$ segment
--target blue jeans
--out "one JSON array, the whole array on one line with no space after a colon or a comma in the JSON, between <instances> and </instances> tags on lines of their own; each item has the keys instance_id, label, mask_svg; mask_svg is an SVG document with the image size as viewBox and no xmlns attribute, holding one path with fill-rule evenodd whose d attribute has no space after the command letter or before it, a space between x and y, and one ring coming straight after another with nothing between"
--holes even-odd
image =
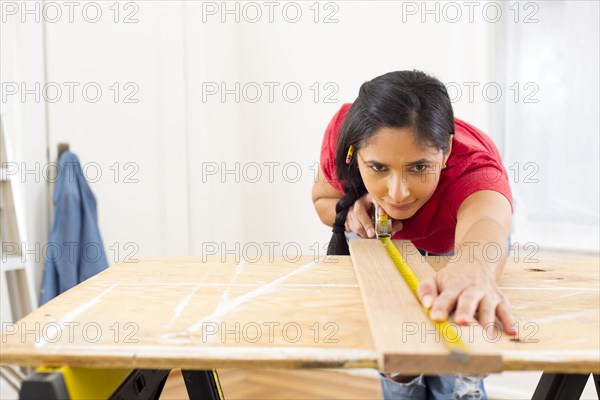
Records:
<instances>
[{"instance_id":1,"label":"blue jeans","mask_svg":"<svg viewBox=\"0 0 600 400\"><path fill-rule=\"evenodd\" d=\"M487 400L487 394L484 388L483 381L484 376L477 376L457 374L458 375L444 375L428 376L420 375L409 382L405 383L399 383L382 375L381 381L383 396L383 400L418 399L458 399L473 400L480 399Z\"/></svg>"}]
</instances>

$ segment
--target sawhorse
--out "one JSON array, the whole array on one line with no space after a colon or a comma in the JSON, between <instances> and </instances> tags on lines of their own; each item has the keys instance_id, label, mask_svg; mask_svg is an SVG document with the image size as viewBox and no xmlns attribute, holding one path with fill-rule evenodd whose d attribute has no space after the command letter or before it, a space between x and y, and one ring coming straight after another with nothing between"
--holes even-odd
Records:
<instances>
[{"instance_id":1,"label":"sawhorse","mask_svg":"<svg viewBox=\"0 0 600 400\"><path fill-rule=\"evenodd\" d=\"M161 394L169 374L170 370L151 370L147 369L121 370L61 367L62 368L41 368L23 382L20 392L20 400L64 400L84 398L102 398L112 400L158 400ZM223 395L216 370L183 370L182 374L190 400L225 400Z\"/></svg>"},{"instance_id":2,"label":"sawhorse","mask_svg":"<svg viewBox=\"0 0 600 400\"><path fill-rule=\"evenodd\" d=\"M42 368L24 381L20 394L20 400L58 400L84 398L92 391L93 395L113 400L133 399L138 400L158 400L168 377L170 370L147 370L143 369L129 370L81 369L67 368ZM558 400L566 398L579 399L587 382L589 374L552 374L544 373L541 378L532 397L533 400ZM190 400L224 400L224 398L216 370L183 370L182 374ZM596 390L600 399L600 375L593 374Z\"/></svg>"},{"instance_id":3,"label":"sawhorse","mask_svg":"<svg viewBox=\"0 0 600 400\"><path fill-rule=\"evenodd\" d=\"M579 399L584 389L590 374L556 374L544 373L541 378L532 397L532 400L569 399ZM600 399L600 375L596 374L592 374L598 396Z\"/></svg>"}]
</instances>

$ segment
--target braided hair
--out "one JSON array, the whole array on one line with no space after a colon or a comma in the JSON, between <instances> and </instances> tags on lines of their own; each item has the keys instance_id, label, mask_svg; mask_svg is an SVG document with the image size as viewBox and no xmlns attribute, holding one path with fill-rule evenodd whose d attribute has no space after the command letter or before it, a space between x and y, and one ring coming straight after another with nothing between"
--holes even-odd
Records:
<instances>
[{"instance_id":1,"label":"braided hair","mask_svg":"<svg viewBox=\"0 0 600 400\"><path fill-rule=\"evenodd\" d=\"M349 250L345 235L345 223L350 207L367 192L358 168L357 157L352 157L347 165L346 158L350 145L354 146L356 154L360 148L367 145L370 138L374 136L380 128L410 128L415 132L417 143L424 146L440 149L446 154L448 150L449 135L454 135L454 116L451 102L444 84L437 79L419 70L390 72L375 78L362 84L357 98L348 111L339 133L335 157L337 178L343 183L345 193L336 204L336 216L333 228L333 234L327 250L327 255L349 255Z\"/></svg>"}]
</instances>

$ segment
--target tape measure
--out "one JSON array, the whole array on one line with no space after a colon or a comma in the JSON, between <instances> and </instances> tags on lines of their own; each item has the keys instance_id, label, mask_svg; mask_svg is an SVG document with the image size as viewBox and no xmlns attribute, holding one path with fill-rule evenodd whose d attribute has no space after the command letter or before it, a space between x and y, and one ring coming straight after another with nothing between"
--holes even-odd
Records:
<instances>
[{"instance_id":1,"label":"tape measure","mask_svg":"<svg viewBox=\"0 0 600 400\"><path fill-rule=\"evenodd\" d=\"M420 282L418 278L407 263L405 262L400 253L394 245L391 239L391 220L389 220L387 215L383 215L379 216L376 211L375 215L377 236L402 277L419 303L420 301L417 291ZM450 350L449 358L453 361L467 362L469 358L468 355L468 348L462 341L454 326L447 321L437 322L433 321L435 328ZM423 309L428 318L430 318L430 310L423 306Z\"/></svg>"}]
</instances>

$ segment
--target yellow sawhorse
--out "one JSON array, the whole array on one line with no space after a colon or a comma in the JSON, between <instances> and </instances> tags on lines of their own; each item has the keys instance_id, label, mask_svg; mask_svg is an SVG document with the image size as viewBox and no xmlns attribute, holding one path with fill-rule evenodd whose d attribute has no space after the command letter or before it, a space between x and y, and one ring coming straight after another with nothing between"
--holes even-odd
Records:
<instances>
[{"instance_id":1,"label":"yellow sawhorse","mask_svg":"<svg viewBox=\"0 0 600 400\"><path fill-rule=\"evenodd\" d=\"M20 400L65 400L88 399L115 399L158 400L160 396L168 376L170 370L130 369L107 369L72 367L41 367L31 376L23 382L20 393ZM183 370L182 372L188 394L190 399L223 400L223 395L216 370Z\"/></svg>"}]
</instances>

